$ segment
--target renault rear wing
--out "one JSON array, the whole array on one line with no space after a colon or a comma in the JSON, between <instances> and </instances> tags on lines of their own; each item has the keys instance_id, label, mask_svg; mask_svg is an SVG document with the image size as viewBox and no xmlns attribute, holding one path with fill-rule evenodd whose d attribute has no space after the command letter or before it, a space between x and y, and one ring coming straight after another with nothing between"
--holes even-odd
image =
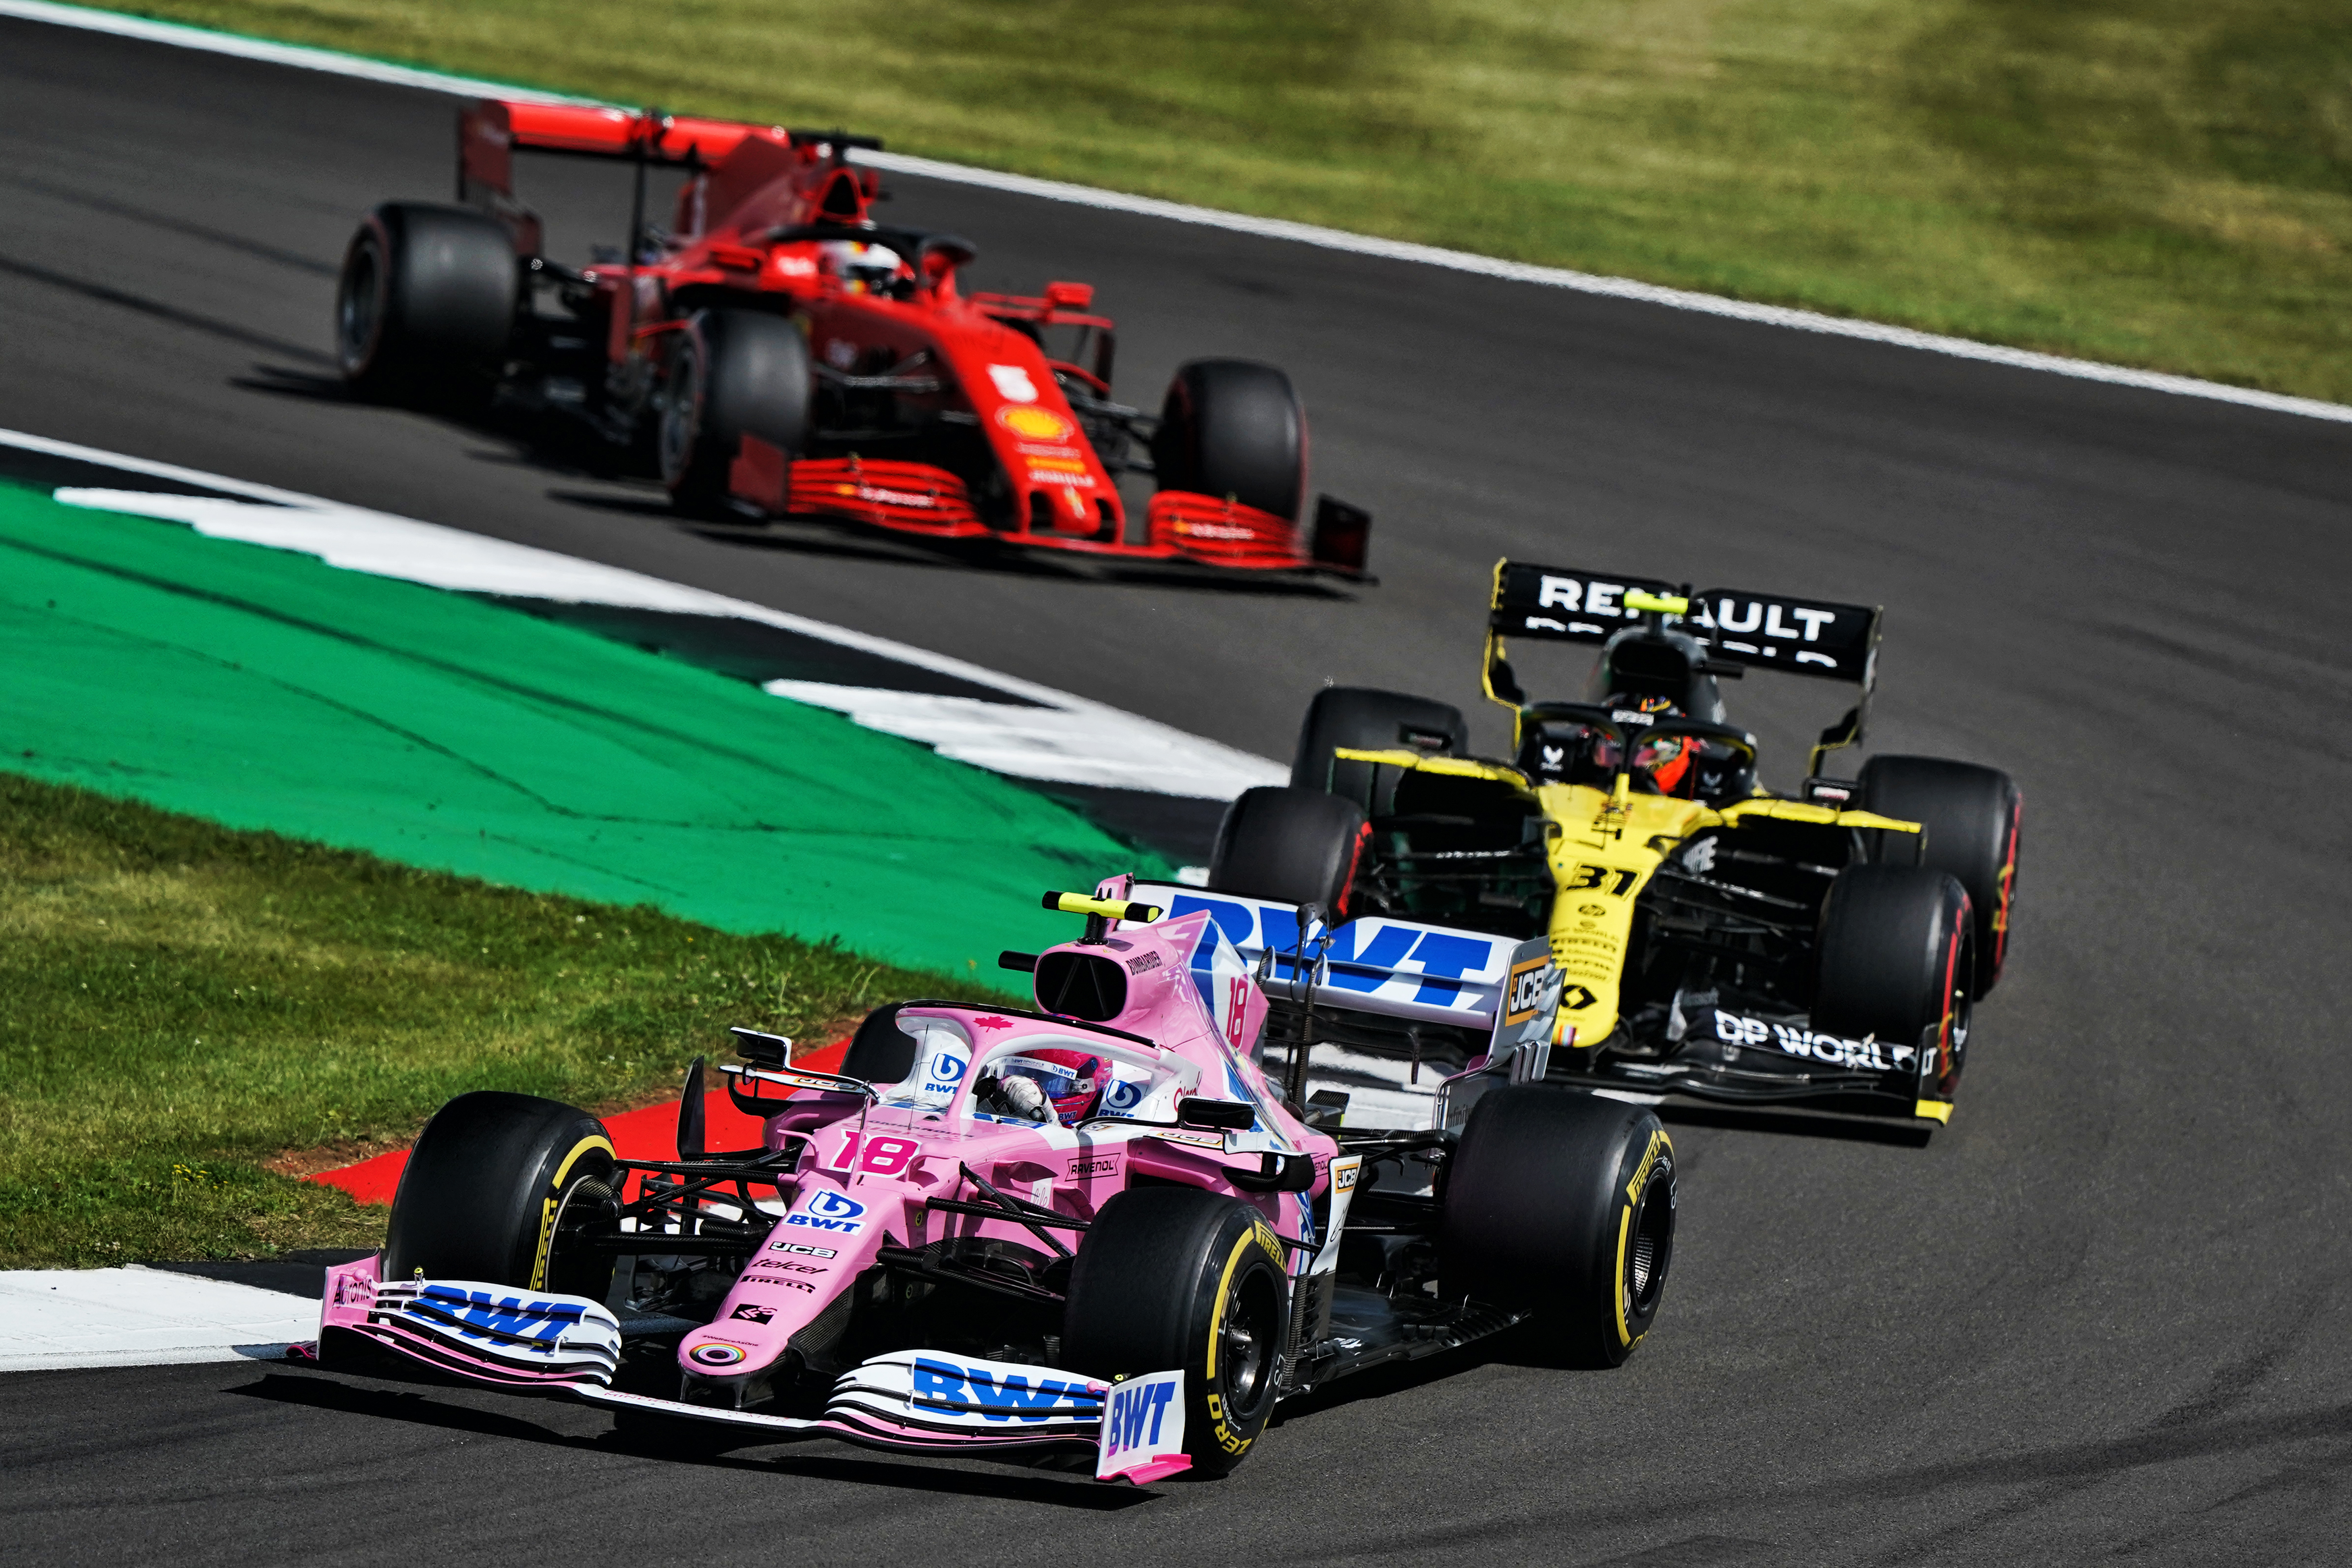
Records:
<instances>
[{"instance_id":1,"label":"renault rear wing","mask_svg":"<svg viewBox=\"0 0 2352 1568\"><path fill-rule=\"evenodd\" d=\"M1807 771L1817 774L1824 752L1861 740L1872 689L1884 609L1739 589L1712 588L1696 592L1687 584L1504 560L1496 563L1484 667L1486 694L1513 708L1524 700L1508 669L1506 637L1598 644L1648 616L1694 637L1706 651L1709 673L1736 676L1756 668L1856 685L1861 695L1847 717L1822 732Z\"/></svg>"}]
</instances>

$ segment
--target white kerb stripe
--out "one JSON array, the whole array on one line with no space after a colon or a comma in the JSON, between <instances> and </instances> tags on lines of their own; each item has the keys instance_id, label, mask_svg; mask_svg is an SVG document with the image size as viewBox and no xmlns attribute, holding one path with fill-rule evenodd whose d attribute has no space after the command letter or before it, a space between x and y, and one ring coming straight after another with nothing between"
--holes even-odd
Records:
<instances>
[{"instance_id":1,"label":"white kerb stripe","mask_svg":"<svg viewBox=\"0 0 2352 1568\"><path fill-rule=\"evenodd\" d=\"M989 189L1525 283L1988 363L2015 368L2336 422L2352 422L2352 405L2271 393L2189 377L1990 344L1890 324L1741 300L1626 279L1519 262L1276 218L1261 217L903 154L859 152L855 157L882 169ZM604 100L377 61L329 49L284 44L40 0L0 0L1 16L434 91L549 102L596 104Z\"/></svg>"},{"instance_id":2,"label":"white kerb stripe","mask_svg":"<svg viewBox=\"0 0 2352 1568\"><path fill-rule=\"evenodd\" d=\"M1005 703L783 680L766 683L771 694L844 712L862 725L931 745L951 759L1012 776L1223 801L1248 788L1287 780L1285 765L1104 704L932 651L621 568L452 528L20 432L0 430L0 444L195 485L240 500L77 486L55 490L59 503L182 522L208 536L314 555L333 567L455 591L697 615L756 622L1001 692L1017 700Z\"/></svg>"}]
</instances>

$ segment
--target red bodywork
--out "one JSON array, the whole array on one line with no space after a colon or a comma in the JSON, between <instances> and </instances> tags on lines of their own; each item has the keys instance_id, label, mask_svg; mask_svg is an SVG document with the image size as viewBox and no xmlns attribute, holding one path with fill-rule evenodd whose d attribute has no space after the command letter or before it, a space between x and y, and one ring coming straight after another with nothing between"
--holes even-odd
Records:
<instances>
[{"instance_id":1,"label":"red bodywork","mask_svg":"<svg viewBox=\"0 0 2352 1568\"><path fill-rule=\"evenodd\" d=\"M585 107L480 100L462 111L459 195L508 226L520 258L540 258L541 221L513 193L513 153L520 148L688 170L667 233L638 239L638 264L604 263L574 275L597 298L608 379L648 387L660 381L665 336L682 330L694 311L756 297L780 301L805 335L820 387L890 399L898 416L970 426L993 456L986 495L945 464L849 449L794 457L755 437L743 437L728 477L733 500L769 514L825 516L942 540L995 538L1026 546L1265 570L1319 569L1361 575L1363 514L1325 502L1310 538L1298 521L1219 497L1165 489L1153 496L1138 533L1097 441L1122 457L1127 441L1072 404L1109 404L1114 322L1089 311L1091 286L1055 281L1038 297L960 293L955 274L971 253L954 241L906 256L898 279L881 287L842 275L827 254L850 235L788 238L794 229L865 227L881 188L877 172L845 161L856 138L705 119ZM1041 343L1054 329L1067 329L1078 342L1071 359L1049 358ZM908 231L879 229L871 237L885 244Z\"/></svg>"}]
</instances>

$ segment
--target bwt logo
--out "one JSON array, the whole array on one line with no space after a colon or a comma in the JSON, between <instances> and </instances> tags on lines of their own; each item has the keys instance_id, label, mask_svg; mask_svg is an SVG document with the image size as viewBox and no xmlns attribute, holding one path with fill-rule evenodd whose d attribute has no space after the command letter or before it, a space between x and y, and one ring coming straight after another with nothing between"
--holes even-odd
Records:
<instances>
[{"instance_id":1,"label":"bwt logo","mask_svg":"<svg viewBox=\"0 0 2352 1568\"><path fill-rule=\"evenodd\" d=\"M861 1217L866 1212L866 1205L830 1191L821 1191L809 1200L803 1211L786 1215L784 1225L842 1232L855 1232L862 1228Z\"/></svg>"},{"instance_id":2,"label":"bwt logo","mask_svg":"<svg viewBox=\"0 0 2352 1568\"><path fill-rule=\"evenodd\" d=\"M978 1405L982 1417L991 1422L1046 1420L1058 1414L1066 1416L1091 1414L1097 1399L1082 1386L1054 1379L1042 1379L1034 1390L1024 1374L993 1374L985 1369L971 1368L926 1358L917 1358L912 1375L914 1403L919 1405Z\"/></svg>"},{"instance_id":3,"label":"bwt logo","mask_svg":"<svg viewBox=\"0 0 2352 1568\"><path fill-rule=\"evenodd\" d=\"M1129 1450L1156 1447L1160 1445L1163 1418L1178 1389L1173 1381L1112 1388L1103 1428L1102 1446L1105 1459Z\"/></svg>"},{"instance_id":4,"label":"bwt logo","mask_svg":"<svg viewBox=\"0 0 2352 1568\"><path fill-rule=\"evenodd\" d=\"M426 1290L417 1302L429 1317L446 1312L463 1331L474 1331L501 1339L522 1342L530 1349L544 1352L556 1349L564 1331L581 1322L582 1311L577 1306L515 1298L496 1298L481 1292L464 1293L438 1288Z\"/></svg>"},{"instance_id":5,"label":"bwt logo","mask_svg":"<svg viewBox=\"0 0 2352 1568\"><path fill-rule=\"evenodd\" d=\"M943 1050L934 1054L930 1058L927 1069L929 1079L932 1083L951 1085L961 1080L968 1068L968 1058L953 1052Z\"/></svg>"}]
</instances>

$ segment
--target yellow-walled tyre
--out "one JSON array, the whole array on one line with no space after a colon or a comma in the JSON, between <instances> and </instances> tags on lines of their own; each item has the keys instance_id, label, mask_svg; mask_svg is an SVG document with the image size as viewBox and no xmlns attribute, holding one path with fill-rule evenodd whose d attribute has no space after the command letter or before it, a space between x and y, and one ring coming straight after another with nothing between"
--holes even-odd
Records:
<instances>
[{"instance_id":1,"label":"yellow-walled tyre","mask_svg":"<svg viewBox=\"0 0 2352 1568\"><path fill-rule=\"evenodd\" d=\"M1273 1410L1287 1321L1287 1297L1282 1245L1259 1212L1231 1197L1187 1187L1146 1187L1115 1194L1096 1217L1074 1261L1065 1320L1065 1361L1075 1370L1107 1380L1179 1369L1185 1371L1185 1445L1196 1473L1215 1477L1230 1472L1249 1453Z\"/></svg>"},{"instance_id":2,"label":"yellow-walled tyre","mask_svg":"<svg viewBox=\"0 0 2352 1568\"><path fill-rule=\"evenodd\" d=\"M383 1278L463 1279L603 1300L610 1289L614 1258L575 1244L615 1212L619 1184L613 1143L602 1121L586 1112L539 1097L479 1090L449 1100L427 1123L404 1169L389 1219Z\"/></svg>"},{"instance_id":3,"label":"yellow-walled tyre","mask_svg":"<svg viewBox=\"0 0 2352 1568\"><path fill-rule=\"evenodd\" d=\"M1674 1151L1664 1127L1650 1109L1559 1087L1529 1084L1491 1090L1478 1100L1445 1167L1441 1200L1440 1265L1443 1293L1533 1312L1525 1342L1544 1361L1591 1367L1620 1365L1638 1347L1657 1318L1671 1263L1677 1203Z\"/></svg>"}]
</instances>

